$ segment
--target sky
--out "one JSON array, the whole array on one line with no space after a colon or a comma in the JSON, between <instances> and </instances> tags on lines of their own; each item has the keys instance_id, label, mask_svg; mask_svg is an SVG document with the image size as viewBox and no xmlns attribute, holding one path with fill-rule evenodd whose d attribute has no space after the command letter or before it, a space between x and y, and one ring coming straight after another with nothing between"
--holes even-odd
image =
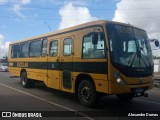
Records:
<instances>
[{"instance_id":1,"label":"sky","mask_svg":"<svg viewBox=\"0 0 160 120\"><path fill-rule=\"evenodd\" d=\"M51 31L54 31L72 26L83 23L96 20L110 20L127 23L146 30L148 34L149 38L154 38L160 40L160 0L0 0L0 58L8 51L8 47L9 43L14 41L21 40L35 36L47 33ZM157 56L160 56L160 51L156 50L152 52Z\"/></svg>"}]
</instances>

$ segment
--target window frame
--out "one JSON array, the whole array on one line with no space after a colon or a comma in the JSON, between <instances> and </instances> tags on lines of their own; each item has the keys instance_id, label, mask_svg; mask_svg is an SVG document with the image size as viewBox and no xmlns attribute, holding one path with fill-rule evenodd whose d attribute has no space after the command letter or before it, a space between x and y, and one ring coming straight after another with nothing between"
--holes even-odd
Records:
<instances>
[{"instance_id":1,"label":"window frame","mask_svg":"<svg viewBox=\"0 0 160 120\"><path fill-rule=\"evenodd\" d=\"M43 38L41 44L41 57L45 57L47 56L47 52L48 44L48 39L47 38ZM42 51L43 53L43 43L46 39L47 43L46 48L46 52L45 56L43 56Z\"/></svg>"},{"instance_id":2,"label":"window frame","mask_svg":"<svg viewBox=\"0 0 160 120\"><path fill-rule=\"evenodd\" d=\"M63 41L63 56L67 56L71 56L73 51L73 41L72 37L67 37L69 38L65 38ZM64 50L65 40L69 40L67 39L71 40L71 53L69 54L64 55L66 54L64 54Z\"/></svg>"},{"instance_id":3,"label":"window frame","mask_svg":"<svg viewBox=\"0 0 160 120\"><path fill-rule=\"evenodd\" d=\"M49 55L50 57L54 57L58 56L58 51L59 47L58 49L59 43L59 41L57 40L51 40L49 46ZM51 50L51 43L54 43L52 42L57 42L57 50L56 55L53 55L53 56L50 54Z\"/></svg>"},{"instance_id":4,"label":"window frame","mask_svg":"<svg viewBox=\"0 0 160 120\"><path fill-rule=\"evenodd\" d=\"M19 44L20 47L19 58L28 58L29 57L30 47L30 41L26 41ZM21 53L23 52L21 52L24 45L24 44L28 44L28 48L27 55L26 57L21 57ZM22 45L22 49L21 47Z\"/></svg>"},{"instance_id":5,"label":"window frame","mask_svg":"<svg viewBox=\"0 0 160 120\"><path fill-rule=\"evenodd\" d=\"M37 40L30 41L29 47L29 51L28 56L31 58L36 58L34 57L38 58L41 57L41 53L42 45L42 40L41 39L37 39ZM31 51L31 44L35 42L37 42L40 41L40 52L39 56L32 56L30 55Z\"/></svg>"},{"instance_id":6,"label":"window frame","mask_svg":"<svg viewBox=\"0 0 160 120\"><path fill-rule=\"evenodd\" d=\"M9 57L14 58L19 58L20 50L20 44L15 44L11 45L11 56ZM13 48L14 46L18 46L19 47L17 57L12 57L13 52ZM14 55L13 54L13 56L14 56Z\"/></svg>"},{"instance_id":7,"label":"window frame","mask_svg":"<svg viewBox=\"0 0 160 120\"><path fill-rule=\"evenodd\" d=\"M84 59L107 59L107 57L108 53L107 55L108 48L107 50L107 46L106 42L107 44L104 30L102 26L97 26L95 27L100 27L102 30L104 37L104 46L105 54L104 58L88 58L90 57L86 58L85 58L83 53L84 45L83 47L84 43L84 38L87 37L88 34L95 33L93 32L95 28L94 27L91 31L90 29L90 33L89 31L88 33L83 35L82 41L82 45L81 58Z\"/></svg>"}]
</instances>

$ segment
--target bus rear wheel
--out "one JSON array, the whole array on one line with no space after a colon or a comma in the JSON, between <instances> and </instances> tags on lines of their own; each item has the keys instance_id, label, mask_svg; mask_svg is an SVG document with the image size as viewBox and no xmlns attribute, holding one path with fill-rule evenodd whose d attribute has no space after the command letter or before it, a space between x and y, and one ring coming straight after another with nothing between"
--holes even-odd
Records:
<instances>
[{"instance_id":1,"label":"bus rear wheel","mask_svg":"<svg viewBox=\"0 0 160 120\"><path fill-rule=\"evenodd\" d=\"M95 105L96 101L96 90L94 85L91 81L87 80L83 80L82 83L81 81L78 87L78 91L77 95L79 100L82 105L89 107L93 107Z\"/></svg>"},{"instance_id":2,"label":"bus rear wheel","mask_svg":"<svg viewBox=\"0 0 160 120\"><path fill-rule=\"evenodd\" d=\"M22 72L21 77L21 83L24 88L29 88L34 86L35 82L34 81L27 78L27 73L26 72Z\"/></svg>"}]
</instances>

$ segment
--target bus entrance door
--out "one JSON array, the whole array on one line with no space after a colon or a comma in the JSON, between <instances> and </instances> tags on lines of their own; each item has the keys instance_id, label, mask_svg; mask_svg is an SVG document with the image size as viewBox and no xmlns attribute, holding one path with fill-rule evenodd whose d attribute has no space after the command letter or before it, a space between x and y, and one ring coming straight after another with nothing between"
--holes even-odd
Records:
<instances>
[{"instance_id":1,"label":"bus entrance door","mask_svg":"<svg viewBox=\"0 0 160 120\"><path fill-rule=\"evenodd\" d=\"M73 61L73 44L74 36L69 37L63 38L62 47L61 62L61 71L62 69L61 74L62 75L61 77L62 79L60 80L62 80L61 84L62 82L62 90L65 91L72 90L72 75L73 63L72 59Z\"/></svg>"},{"instance_id":2,"label":"bus entrance door","mask_svg":"<svg viewBox=\"0 0 160 120\"><path fill-rule=\"evenodd\" d=\"M48 87L60 90L61 86L60 88L60 51L59 53L60 49L60 39L50 38L49 41L50 41L49 48L48 63L48 72L47 70L48 76Z\"/></svg>"}]
</instances>

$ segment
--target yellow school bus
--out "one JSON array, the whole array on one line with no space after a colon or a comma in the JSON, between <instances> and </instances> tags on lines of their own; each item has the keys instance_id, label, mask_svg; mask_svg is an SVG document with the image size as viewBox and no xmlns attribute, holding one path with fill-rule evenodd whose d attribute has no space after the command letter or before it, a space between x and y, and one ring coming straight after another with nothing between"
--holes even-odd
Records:
<instances>
[{"instance_id":1,"label":"yellow school bus","mask_svg":"<svg viewBox=\"0 0 160 120\"><path fill-rule=\"evenodd\" d=\"M9 70L12 76L16 76L20 77L21 83L24 88L33 87L36 81L40 81L44 82L47 87L59 90L76 94L81 104L85 106L93 106L100 94L109 95L115 94L120 100L125 101L129 101L134 97L143 96L147 96L149 95L145 92L153 87L153 63L151 49L149 41L147 35L146 31L128 24L125 24L117 22L101 20L90 22L50 33L35 37L12 43L9 46L9 54L8 58L9 62Z\"/></svg>"}]
</instances>

